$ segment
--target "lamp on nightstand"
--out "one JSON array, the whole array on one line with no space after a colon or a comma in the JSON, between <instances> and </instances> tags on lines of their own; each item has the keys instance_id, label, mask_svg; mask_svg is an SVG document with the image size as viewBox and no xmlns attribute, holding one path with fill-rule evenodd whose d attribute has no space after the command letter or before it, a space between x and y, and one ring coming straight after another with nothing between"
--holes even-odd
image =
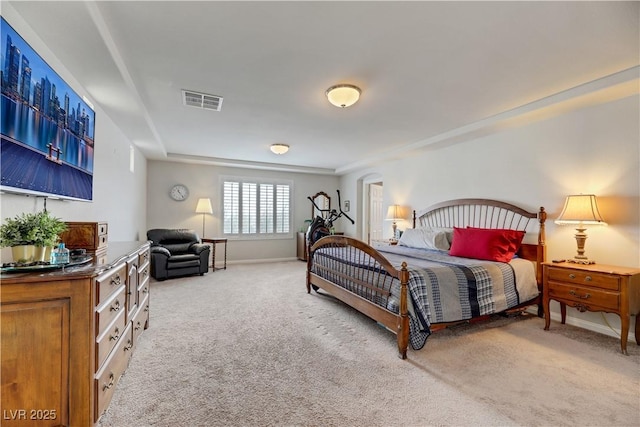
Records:
<instances>
[{"instance_id":1,"label":"lamp on nightstand","mask_svg":"<svg viewBox=\"0 0 640 427\"><path fill-rule=\"evenodd\" d=\"M575 235L577 243L577 254L574 258L577 263L592 264L596 261L591 261L584 255L585 251L584 247L587 236L585 232L587 225L607 225L600 214L598 209L595 195L584 195L580 194L567 196L563 210L555 223L561 225L575 225L577 233Z\"/></svg>"},{"instance_id":2,"label":"lamp on nightstand","mask_svg":"<svg viewBox=\"0 0 640 427\"><path fill-rule=\"evenodd\" d=\"M397 221L405 219L406 213L404 207L397 205L390 205L387 211L386 220L393 221L392 226L393 232L393 236L392 241L397 240Z\"/></svg>"},{"instance_id":3,"label":"lamp on nightstand","mask_svg":"<svg viewBox=\"0 0 640 427\"><path fill-rule=\"evenodd\" d=\"M205 214L212 214L213 212L210 198L200 198L197 203L195 212L203 214L202 215L203 227L202 236L200 237L205 238Z\"/></svg>"}]
</instances>

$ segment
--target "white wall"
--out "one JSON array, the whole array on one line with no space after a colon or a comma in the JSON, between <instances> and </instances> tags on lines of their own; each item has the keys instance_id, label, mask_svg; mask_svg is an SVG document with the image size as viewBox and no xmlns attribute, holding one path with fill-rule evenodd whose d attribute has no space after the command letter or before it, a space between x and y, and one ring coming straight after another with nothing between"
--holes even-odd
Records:
<instances>
[{"instance_id":1,"label":"white wall","mask_svg":"<svg viewBox=\"0 0 640 427\"><path fill-rule=\"evenodd\" d=\"M399 203L420 210L440 201L467 197L490 198L507 201L534 211L543 205L548 212L547 233L548 260L573 257L576 253L575 230L567 226L556 226L553 221L561 211L566 194L592 193L597 195L601 214L608 223L608 227L592 227L587 230L586 254L599 263L636 267L640 267L640 96L635 95L604 103L583 106L535 121L524 121L517 126L496 131L488 135L434 148L427 148L405 159L390 162L382 166L348 174L342 177L340 187L346 197L361 197L360 182L363 177L374 174L382 176L386 204ZM569 322L611 334L600 313L579 313L575 310L568 310ZM606 315L606 319L619 331L619 321L617 315ZM358 227L347 227L347 233L358 235ZM559 312L558 305L552 302L552 311ZM411 226L406 221L400 228Z\"/></svg>"},{"instance_id":2,"label":"white wall","mask_svg":"<svg viewBox=\"0 0 640 427\"><path fill-rule=\"evenodd\" d=\"M175 162L149 160L148 165L148 191L147 220L148 228L190 228L202 235L202 214L196 214L195 209L198 198L207 197L211 199L214 213L205 217L205 237L221 237L221 207L220 176L256 177L293 180L293 225L294 231L301 229L305 220L311 217L311 203L306 198L322 190L330 195L333 208L336 201L339 178L334 176L266 171L249 169L187 164ZM295 234L293 238L261 240L234 240L230 238L228 245L228 258L231 262L260 259L265 260L292 259L296 256ZM190 191L190 196L186 201L176 202L169 197L169 191L172 186L179 183L186 185ZM345 222L340 219L335 225L338 232Z\"/></svg>"},{"instance_id":3,"label":"white wall","mask_svg":"<svg viewBox=\"0 0 640 427\"><path fill-rule=\"evenodd\" d=\"M94 202L66 201L47 199L47 208L53 215L67 221L107 221L109 225L109 241L125 241L145 239L146 201L146 160L139 151L135 149L135 162L133 174L129 169L129 163L131 142L94 101L96 116L94 178ZM2 13L15 29L80 96L87 93L77 82L73 76L73 70L67 70L56 57L36 35L24 20L9 7L3 7ZM24 212L35 212L43 209L44 198L5 193L0 195L0 215L2 219ZM11 252L5 247L2 251L2 260L11 260Z\"/></svg>"}]
</instances>

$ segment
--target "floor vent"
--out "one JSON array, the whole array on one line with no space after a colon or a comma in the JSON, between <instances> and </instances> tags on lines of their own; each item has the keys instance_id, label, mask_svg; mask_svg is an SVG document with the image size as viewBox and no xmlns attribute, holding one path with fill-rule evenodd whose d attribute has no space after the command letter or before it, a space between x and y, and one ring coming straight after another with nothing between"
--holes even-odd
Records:
<instances>
[{"instance_id":1,"label":"floor vent","mask_svg":"<svg viewBox=\"0 0 640 427\"><path fill-rule=\"evenodd\" d=\"M189 106L205 109L209 110L220 111L222 106L223 98L219 96L196 92L194 91L182 90L183 96L183 101L184 105Z\"/></svg>"}]
</instances>

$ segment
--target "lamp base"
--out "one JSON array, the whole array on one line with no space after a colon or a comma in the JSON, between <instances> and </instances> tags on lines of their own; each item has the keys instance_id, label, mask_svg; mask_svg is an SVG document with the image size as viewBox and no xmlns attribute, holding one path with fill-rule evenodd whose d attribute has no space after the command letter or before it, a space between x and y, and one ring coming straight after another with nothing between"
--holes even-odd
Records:
<instances>
[{"instance_id":1,"label":"lamp base","mask_svg":"<svg viewBox=\"0 0 640 427\"><path fill-rule=\"evenodd\" d=\"M586 242L587 236L585 232L586 228L580 227L576 228L577 234L576 232L575 237L577 244L577 255L574 256L574 259L578 261L583 260L587 260L587 257L584 255L585 251L584 247ZM583 264L589 264L588 261Z\"/></svg>"}]
</instances>

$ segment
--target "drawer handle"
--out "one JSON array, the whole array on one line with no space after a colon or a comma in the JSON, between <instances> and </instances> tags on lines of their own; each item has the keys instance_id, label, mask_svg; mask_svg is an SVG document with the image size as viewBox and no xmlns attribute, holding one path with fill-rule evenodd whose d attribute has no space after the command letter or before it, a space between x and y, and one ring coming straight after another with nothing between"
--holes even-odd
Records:
<instances>
[{"instance_id":1,"label":"drawer handle","mask_svg":"<svg viewBox=\"0 0 640 427\"><path fill-rule=\"evenodd\" d=\"M148 293L148 289L146 286L143 290L143 294L144 292L145 294Z\"/></svg>"},{"instance_id":2,"label":"drawer handle","mask_svg":"<svg viewBox=\"0 0 640 427\"><path fill-rule=\"evenodd\" d=\"M147 306L149 305L145 306L144 311L147 312L149 311L149 306Z\"/></svg>"},{"instance_id":3,"label":"drawer handle","mask_svg":"<svg viewBox=\"0 0 640 427\"><path fill-rule=\"evenodd\" d=\"M115 328L114 333L116 334L114 335L110 335L110 336L109 340L112 341L118 340L119 338L119 328Z\"/></svg>"},{"instance_id":4,"label":"drawer handle","mask_svg":"<svg viewBox=\"0 0 640 427\"><path fill-rule=\"evenodd\" d=\"M575 296L580 299L586 299L590 298L591 295L589 293L582 295L578 295L574 290L570 290L569 293L571 295Z\"/></svg>"},{"instance_id":5,"label":"drawer handle","mask_svg":"<svg viewBox=\"0 0 640 427\"><path fill-rule=\"evenodd\" d=\"M570 279L574 279L576 278L575 274L571 273L570 275L569 273L569 277Z\"/></svg>"},{"instance_id":6,"label":"drawer handle","mask_svg":"<svg viewBox=\"0 0 640 427\"><path fill-rule=\"evenodd\" d=\"M104 384L103 389L103 391L105 391L112 388L114 385L115 378L113 373L111 373L109 377L109 382L108 384Z\"/></svg>"},{"instance_id":7,"label":"drawer handle","mask_svg":"<svg viewBox=\"0 0 640 427\"><path fill-rule=\"evenodd\" d=\"M592 281L592 277L590 276L586 276L585 279L585 281L589 282Z\"/></svg>"},{"instance_id":8,"label":"drawer handle","mask_svg":"<svg viewBox=\"0 0 640 427\"><path fill-rule=\"evenodd\" d=\"M114 306L113 304L110 308L110 311L116 311L116 312L120 310L120 304L119 300L116 300Z\"/></svg>"},{"instance_id":9,"label":"drawer handle","mask_svg":"<svg viewBox=\"0 0 640 427\"><path fill-rule=\"evenodd\" d=\"M113 286L119 286L121 283L121 278L119 275L115 275L117 276L112 277L110 284Z\"/></svg>"},{"instance_id":10,"label":"drawer handle","mask_svg":"<svg viewBox=\"0 0 640 427\"><path fill-rule=\"evenodd\" d=\"M586 305L581 303L577 303L576 302L575 307L578 311L583 313L590 310L589 306Z\"/></svg>"},{"instance_id":11,"label":"drawer handle","mask_svg":"<svg viewBox=\"0 0 640 427\"><path fill-rule=\"evenodd\" d=\"M126 351L124 352L131 350L133 346L133 344L131 340L129 340L128 343L128 345L124 347L123 351Z\"/></svg>"},{"instance_id":12,"label":"drawer handle","mask_svg":"<svg viewBox=\"0 0 640 427\"><path fill-rule=\"evenodd\" d=\"M138 321L136 324L136 327L135 325L134 330L136 330L136 331L140 329L141 329L141 322Z\"/></svg>"}]
</instances>

